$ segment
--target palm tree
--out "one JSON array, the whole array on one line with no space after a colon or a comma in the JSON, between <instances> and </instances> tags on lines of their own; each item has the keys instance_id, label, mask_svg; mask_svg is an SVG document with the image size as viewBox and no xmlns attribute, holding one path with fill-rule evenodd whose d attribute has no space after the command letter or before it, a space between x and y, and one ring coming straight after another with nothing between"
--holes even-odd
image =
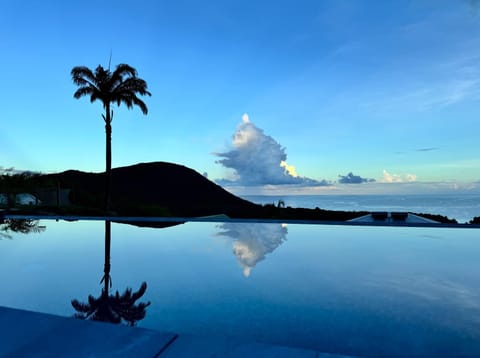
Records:
<instances>
[{"instance_id":1,"label":"palm tree","mask_svg":"<svg viewBox=\"0 0 480 358\"><path fill-rule=\"evenodd\" d=\"M119 107L123 102L129 110L134 106L138 106L145 116L148 112L146 104L136 95L146 95L151 96L151 94L147 89L147 82L137 76L137 71L132 67L126 64L119 64L112 73L109 68L105 69L100 65L96 68L94 72L87 67L81 66L74 67L71 72L73 82L79 87L74 94L74 98L78 99L84 96L90 96L91 103L99 99L102 102L105 112L102 116L105 122L106 144L106 167L105 210L108 211L110 207L111 165L111 139L113 112L111 105L116 103Z\"/></svg>"},{"instance_id":2,"label":"palm tree","mask_svg":"<svg viewBox=\"0 0 480 358\"><path fill-rule=\"evenodd\" d=\"M100 282L103 283L101 295L97 298L89 294L87 303L82 303L75 299L71 301L72 306L78 312L73 316L76 318L115 323L125 322L130 326L134 326L136 322L144 318L146 314L146 309L150 304L150 302L144 303L143 302L136 304L136 301L143 296L147 288L146 282L142 283L140 289L136 292L132 293L132 289L127 288L124 293L120 295L118 291L113 295L108 294L111 286L110 266L111 228L111 221L105 221L105 252L104 275Z\"/></svg>"}]
</instances>

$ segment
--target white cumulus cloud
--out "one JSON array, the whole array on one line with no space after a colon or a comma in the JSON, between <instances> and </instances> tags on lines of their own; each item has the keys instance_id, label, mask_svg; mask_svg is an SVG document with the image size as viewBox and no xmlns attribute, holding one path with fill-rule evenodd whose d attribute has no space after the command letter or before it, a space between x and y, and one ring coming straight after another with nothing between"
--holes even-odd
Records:
<instances>
[{"instance_id":1,"label":"white cumulus cloud","mask_svg":"<svg viewBox=\"0 0 480 358\"><path fill-rule=\"evenodd\" d=\"M293 184L314 186L325 185L329 184L325 181L319 181L298 175L296 168L292 165L287 163L287 157L285 149L274 139L270 136L266 135L263 130L255 126L250 120L248 115L244 114L241 122L233 135L232 146L230 151L215 154L222 158L216 162L234 171L234 177L231 179L226 179L218 180L219 183L224 185L233 184L249 186L254 185L274 185Z\"/></svg>"},{"instance_id":2,"label":"white cumulus cloud","mask_svg":"<svg viewBox=\"0 0 480 358\"><path fill-rule=\"evenodd\" d=\"M383 173L383 177L381 181L381 182L388 183L396 183L409 182L413 182L417 180L417 176L414 174L394 174L387 172L384 168Z\"/></svg>"}]
</instances>

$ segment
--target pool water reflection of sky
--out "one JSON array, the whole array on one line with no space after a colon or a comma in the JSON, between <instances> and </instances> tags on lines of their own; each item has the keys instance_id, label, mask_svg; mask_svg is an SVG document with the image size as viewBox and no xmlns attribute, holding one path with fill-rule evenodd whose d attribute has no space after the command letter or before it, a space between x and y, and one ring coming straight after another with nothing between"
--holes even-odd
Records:
<instances>
[{"instance_id":1,"label":"pool water reflection of sky","mask_svg":"<svg viewBox=\"0 0 480 358\"><path fill-rule=\"evenodd\" d=\"M159 229L111 223L111 265L112 293L129 287L136 291L144 280L149 285L140 302L150 301L145 318L137 326L181 333L224 335L250 340L309 348L327 352L365 356L438 356L449 355L480 356L480 246L478 229L454 229L386 227L217 223L190 223ZM73 317L72 299L85 301L88 295L100 295L104 264L104 221L59 222L44 220L38 224L47 227L43 232L27 234L8 232L10 237L0 236L0 273L2 284L0 305Z\"/></svg>"}]
</instances>

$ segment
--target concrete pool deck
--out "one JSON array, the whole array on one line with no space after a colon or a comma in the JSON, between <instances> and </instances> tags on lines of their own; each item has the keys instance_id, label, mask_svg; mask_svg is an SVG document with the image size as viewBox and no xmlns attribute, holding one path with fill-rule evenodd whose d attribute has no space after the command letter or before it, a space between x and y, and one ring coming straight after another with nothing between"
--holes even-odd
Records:
<instances>
[{"instance_id":1,"label":"concrete pool deck","mask_svg":"<svg viewBox=\"0 0 480 358\"><path fill-rule=\"evenodd\" d=\"M148 329L90 321L4 307L0 307L0 357L139 357L264 357L321 358L345 358L350 356L324 353L313 350L254 342L247 342L230 338L159 332Z\"/></svg>"}]
</instances>

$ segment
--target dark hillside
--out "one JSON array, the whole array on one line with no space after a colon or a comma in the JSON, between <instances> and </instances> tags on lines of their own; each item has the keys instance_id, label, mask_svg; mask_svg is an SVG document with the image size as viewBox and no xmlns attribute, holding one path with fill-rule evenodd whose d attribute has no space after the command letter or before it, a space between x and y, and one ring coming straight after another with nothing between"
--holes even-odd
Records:
<instances>
[{"instance_id":1,"label":"dark hillside","mask_svg":"<svg viewBox=\"0 0 480 358\"><path fill-rule=\"evenodd\" d=\"M187 167L171 163L161 162L153 162L112 169L112 209L122 215L140 215L157 214L183 216L210 215L223 213L234 216L254 210L259 206L233 195L195 171ZM62 188L72 188L70 199L74 205L102 208L104 195L104 173L89 173L70 170L62 173L48 175L49 182L59 182Z\"/></svg>"}]
</instances>

